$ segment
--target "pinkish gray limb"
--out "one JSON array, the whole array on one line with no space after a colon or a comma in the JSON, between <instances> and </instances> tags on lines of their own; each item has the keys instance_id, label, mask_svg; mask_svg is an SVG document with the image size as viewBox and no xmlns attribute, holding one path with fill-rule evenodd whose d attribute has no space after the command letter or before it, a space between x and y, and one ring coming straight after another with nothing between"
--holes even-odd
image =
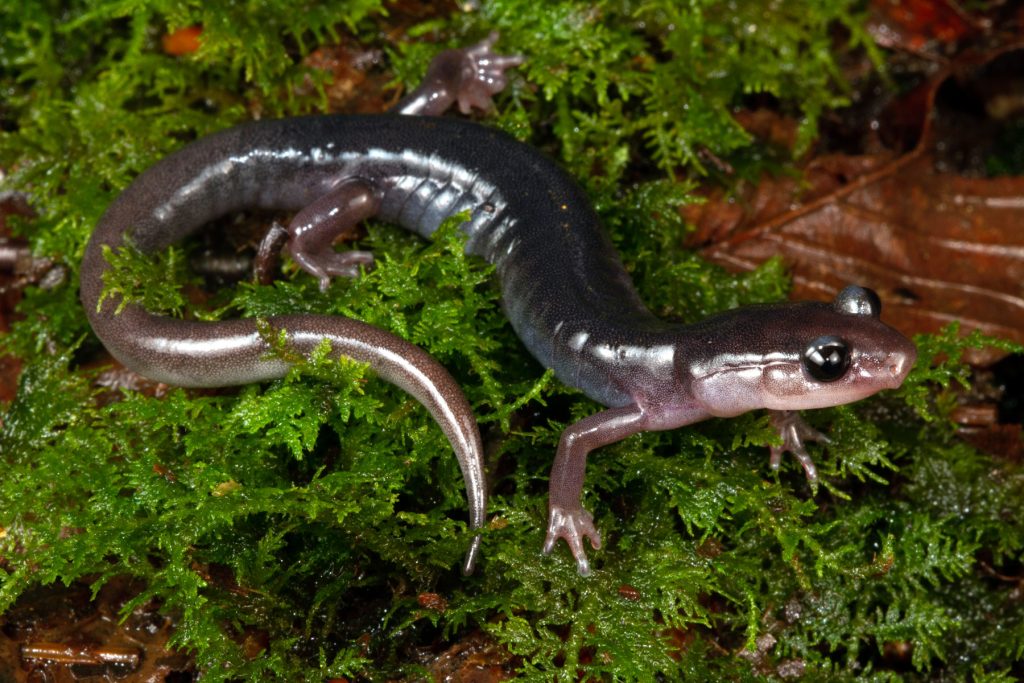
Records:
<instances>
[{"instance_id":1,"label":"pinkish gray limb","mask_svg":"<svg viewBox=\"0 0 1024 683\"><path fill-rule=\"evenodd\" d=\"M587 538L594 549L599 549L601 545L600 535L594 524L592 515L582 507L581 498L588 452L618 441L648 428L643 410L636 405L609 409L583 419L563 431L551 472L549 496L549 522L543 552L549 555L559 538L566 541L577 563L578 574L588 576L591 570L582 539Z\"/></svg>"},{"instance_id":2,"label":"pinkish gray limb","mask_svg":"<svg viewBox=\"0 0 1024 683\"><path fill-rule=\"evenodd\" d=\"M287 242L289 237L287 229L275 220L261 241L253 264L253 272L254 280L260 284L267 285L273 281L280 261L280 252Z\"/></svg>"},{"instance_id":3,"label":"pinkish gray limb","mask_svg":"<svg viewBox=\"0 0 1024 683\"><path fill-rule=\"evenodd\" d=\"M370 183L358 178L345 178L332 190L296 214L287 229L287 249L301 268L318 278L321 290L326 289L333 276L356 277L360 267L373 264L372 253L364 251L334 252L333 243L354 230L358 222L375 215L380 205L380 193ZM507 86L505 71L523 63L523 57L494 54L492 49L499 36L494 32L481 42L468 48L442 51L433 59L422 84L393 108L392 112L410 115L439 115L456 103L464 114L474 108L486 111L492 107L492 97ZM286 241L279 226L274 225L261 243L254 266L257 281L266 284L272 281L280 252Z\"/></svg>"},{"instance_id":4,"label":"pinkish gray limb","mask_svg":"<svg viewBox=\"0 0 1024 683\"><path fill-rule=\"evenodd\" d=\"M380 193L374 185L359 178L349 178L343 180L330 191L298 212L289 224L287 230L289 237L286 248L299 266L319 279L320 290L326 290L333 276L356 277L361 266L366 267L373 264L372 252L360 251L336 252L333 248L334 241L353 232L360 221L377 215L381 200Z\"/></svg>"},{"instance_id":5,"label":"pinkish gray limb","mask_svg":"<svg viewBox=\"0 0 1024 683\"><path fill-rule=\"evenodd\" d=\"M771 446L770 465L773 470L779 470L782 454L787 451L793 454L804 469L808 481L814 490L818 487L819 479L816 467L805 446L805 441L813 441L827 444L831 442L826 435L807 424L797 411L770 411L770 419L782 438L783 442L781 446Z\"/></svg>"},{"instance_id":6,"label":"pinkish gray limb","mask_svg":"<svg viewBox=\"0 0 1024 683\"><path fill-rule=\"evenodd\" d=\"M492 32L486 39L468 48L442 51L433 59L421 84L395 106L391 111L402 114L436 116L448 110L456 102L461 113L469 114L473 108L487 112L493 106L492 97L507 86L507 77L504 72L523 63L523 56L495 54L492 49L498 38L498 32Z\"/></svg>"}]
</instances>

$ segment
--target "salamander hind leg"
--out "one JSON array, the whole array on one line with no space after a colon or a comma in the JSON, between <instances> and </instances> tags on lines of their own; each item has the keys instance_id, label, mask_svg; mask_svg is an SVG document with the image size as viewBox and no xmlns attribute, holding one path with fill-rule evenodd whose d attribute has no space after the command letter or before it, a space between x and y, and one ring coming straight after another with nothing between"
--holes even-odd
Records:
<instances>
[{"instance_id":1,"label":"salamander hind leg","mask_svg":"<svg viewBox=\"0 0 1024 683\"><path fill-rule=\"evenodd\" d=\"M492 32L485 40L464 50L469 76L461 78L456 96L461 113L468 114L474 108L486 111L491 108L493 96L504 90L508 82L504 70L521 65L525 59L519 55L498 55L491 50L498 38L498 33Z\"/></svg>"},{"instance_id":2,"label":"salamander hind leg","mask_svg":"<svg viewBox=\"0 0 1024 683\"><path fill-rule=\"evenodd\" d=\"M522 64L524 60L520 55L497 55L492 49L498 38L496 31L479 43L467 48L442 51L433 59L421 84L398 103L391 111L401 114L435 116L440 115L456 103L463 114L469 114L473 108L488 112L492 105L492 97L503 90L507 84L506 70Z\"/></svg>"},{"instance_id":3,"label":"salamander hind leg","mask_svg":"<svg viewBox=\"0 0 1024 683\"><path fill-rule=\"evenodd\" d=\"M333 189L298 212L286 228L288 235L286 249L301 268L318 279L321 290L326 290L333 276L356 277L360 268L373 265L372 253L365 251L336 252L332 247L336 240L353 232L359 222L377 214L381 200L381 192L374 184L361 178L347 178L339 182Z\"/></svg>"},{"instance_id":4,"label":"salamander hind leg","mask_svg":"<svg viewBox=\"0 0 1024 683\"><path fill-rule=\"evenodd\" d=\"M288 233L285 227L275 220L262 239L253 262L253 279L260 284L267 285L273 283L280 261L280 253L287 243Z\"/></svg>"}]
</instances>

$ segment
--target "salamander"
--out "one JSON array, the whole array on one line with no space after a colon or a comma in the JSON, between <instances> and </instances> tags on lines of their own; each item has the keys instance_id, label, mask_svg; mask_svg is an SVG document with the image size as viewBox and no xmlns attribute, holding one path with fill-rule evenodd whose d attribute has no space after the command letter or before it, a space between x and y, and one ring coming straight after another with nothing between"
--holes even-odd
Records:
<instances>
[{"instance_id":1,"label":"salamander","mask_svg":"<svg viewBox=\"0 0 1024 683\"><path fill-rule=\"evenodd\" d=\"M260 251L263 264L281 249L325 288L335 276L351 277L372 264L372 253L334 250L333 243L367 217L378 217L428 238L446 218L465 211L465 250L494 264L506 315L528 351L559 378L607 408L564 429L552 466L545 554L564 538L583 576L591 572L582 539L599 549L601 538L581 500L587 454L644 430L669 429L767 407L784 443L772 449L771 465L777 468L782 451L794 452L813 482L818 477L803 442L826 438L806 425L794 411L845 404L901 384L915 360L917 350L907 338L880 320L880 299L868 289L850 285L831 302L783 303L734 309L691 325L660 320L644 305L582 188L547 156L499 131L468 120L438 116L449 107L486 109L520 58L493 54L493 36L469 49L444 51L432 63L424 83L387 115L324 115L251 122L194 141L143 172L110 206L97 225L84 254L80 277L81 299L95 333L115 358L146 377L191 388L236 385L279 378L289 369L254 320L195 321L172 319L146 310L115 295L103 299L104 248L121 249L128 241L145 254L168 247L226 214L252 208L296 212L287 227L272 228ZM297 314L267 318L270 329L286 331L289 348L305 355L327 338L334 353L367 363L381 378L402 388L427 408L453 446L465 479L473 531L484 523L486 501L481 443L474 415L458 384L440 364L421 349L384 330L344 317ZM477 535L462 568L471 572L479 550Z\"/></svg>"}]
</instances>

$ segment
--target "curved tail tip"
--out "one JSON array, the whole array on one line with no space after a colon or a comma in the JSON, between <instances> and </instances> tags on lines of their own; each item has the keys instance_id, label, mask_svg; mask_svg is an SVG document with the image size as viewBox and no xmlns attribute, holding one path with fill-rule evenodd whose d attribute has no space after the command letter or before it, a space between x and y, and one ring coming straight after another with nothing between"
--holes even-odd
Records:
<instances>
[{"instance_id":1,"label":"curved tail tip","mask_svg":"<svg viewBox=\"0 0 1024 683\"><path fill-rule=\"evenodd\" d=\"M466 554L462 568L462 574L466 576L473 574L478 557L479 557L482 537L478 535L474 537Z\"/></svg>"}]
</instances>

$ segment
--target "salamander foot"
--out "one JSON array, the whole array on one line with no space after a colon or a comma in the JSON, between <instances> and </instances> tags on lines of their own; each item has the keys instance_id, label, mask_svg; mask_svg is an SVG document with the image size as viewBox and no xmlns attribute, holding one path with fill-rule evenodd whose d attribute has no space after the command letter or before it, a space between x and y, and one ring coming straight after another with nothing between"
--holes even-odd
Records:
<instances>
[{"instance_id":1,"label":"salamander foot","mask_svg":"<svg viewBox=\"0 0 1024 683\"><path fill-rule=\"evenodd\" d=\"M819 479L816 467L813 462L804 445L805 441L813 441L827 444L832 442L826 435L807 424L797 411L771 411L771 422L778 430L783 442L782 446L770 446L770 467L774 470L778 470L781 463L781 457L784 452L789 452L793 454L804 469L807 479L813 490L817 490Z\"/></svg>"},{"instance_id":2,"label":"salamander foot","mask_svg":"<svg viewBox=\"0 0 1024 683\"><path fill-rule=\"evenodd\" d=\"M519 55L502 55L494 53L492 49L499 37L497 32L492 32L486 39L464 50L464 74L458 84L456 96L460 113L469 114L473 108L486 112L493 107L492 98L506 87L508 80L504 72L508 69L521 65L525 59Z\"/></svg>"},{"instance_id":3,"label":"salamander foot","mask_svg":"<svg viewBox=\"0 0 1024 683\"><path fill-rule=\"evenodd\" d=\"M559 538L564 539L568 545L576 561L579 575L585 577L590 575L591 570L583 545L583 537L588 538L593 549L599 549L601 545L600 534L594 525L592 515L581 508L570 511L557 506L550 506L548 529L543 549L544 554L550 554Z\"/></svg>"}]
</instances>

